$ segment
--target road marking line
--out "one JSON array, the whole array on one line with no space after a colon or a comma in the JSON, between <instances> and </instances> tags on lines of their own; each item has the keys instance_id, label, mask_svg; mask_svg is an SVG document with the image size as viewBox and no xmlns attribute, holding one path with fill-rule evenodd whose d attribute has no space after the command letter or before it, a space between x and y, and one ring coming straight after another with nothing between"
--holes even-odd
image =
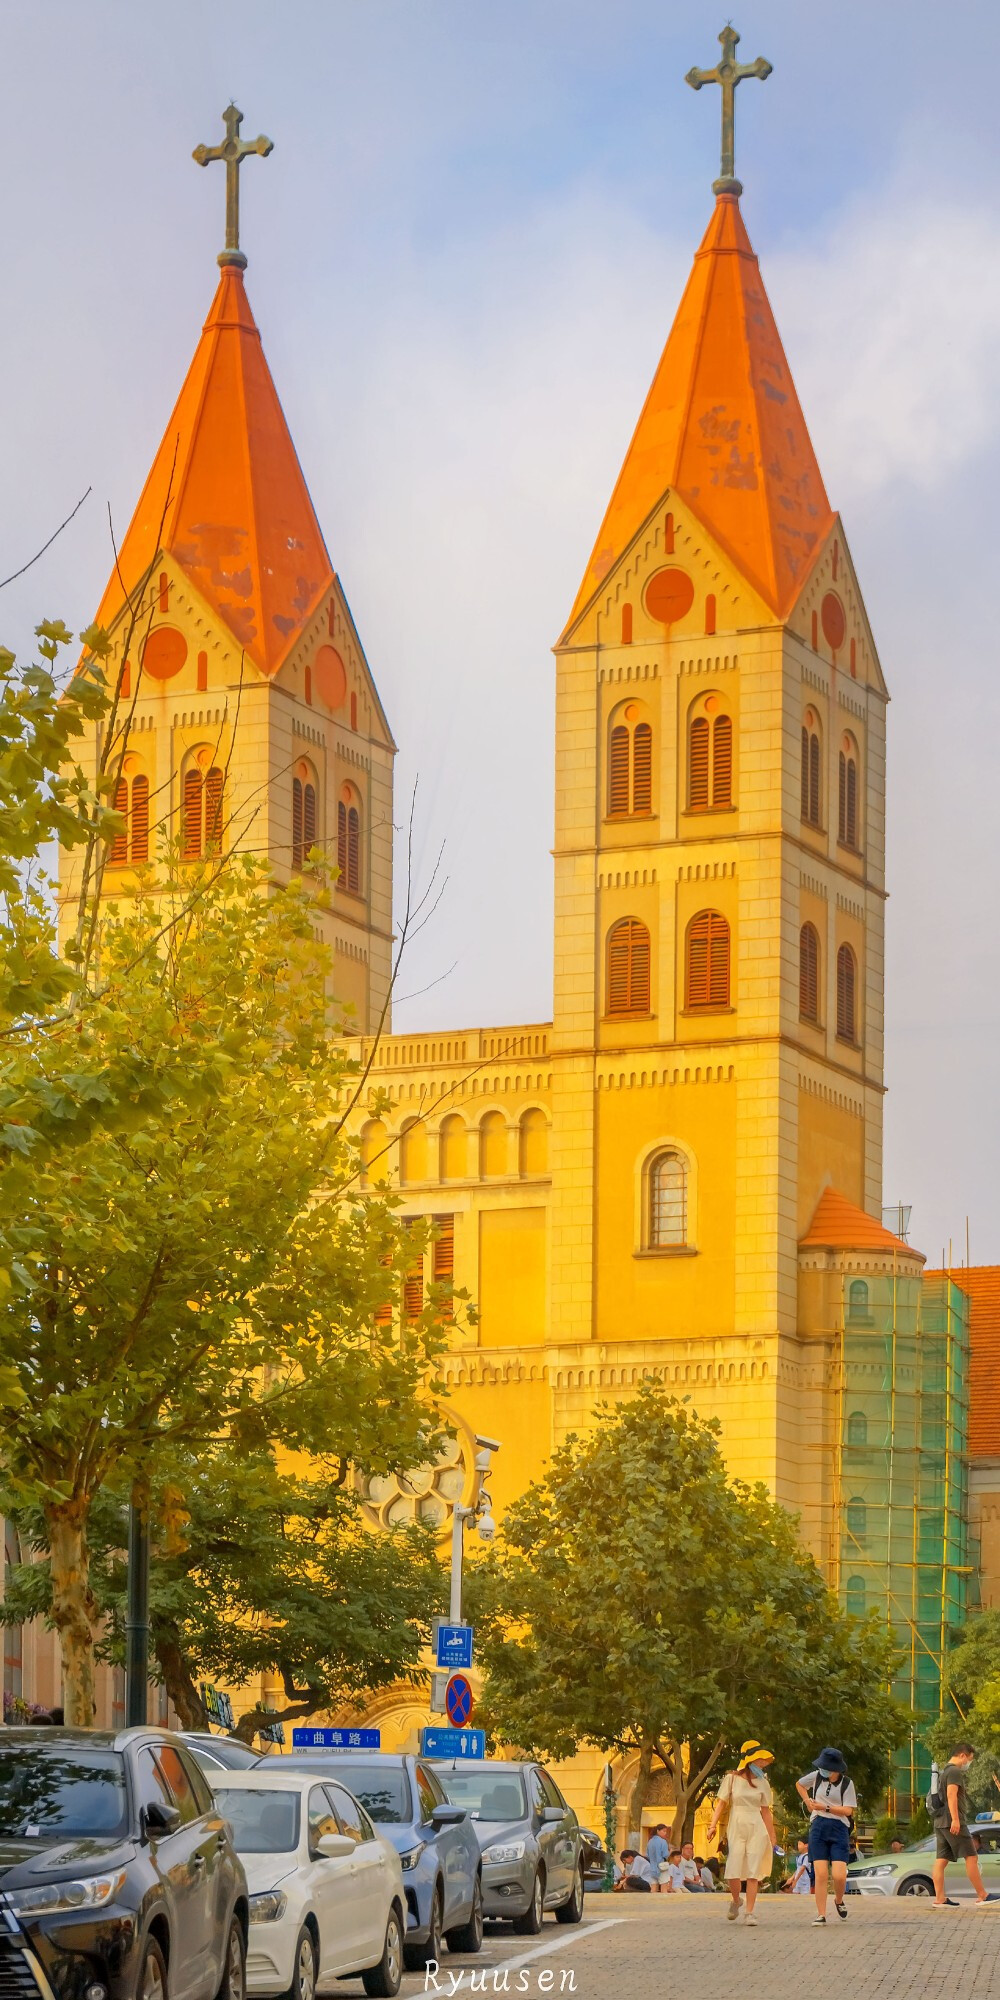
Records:
<instances>
[{"instance_id":1,"label":"road marking line","mask_svg":"<svg viewBox=\"0 0 1000 2000\"><path fill-rule=\"evenodd\" d=\"M624 1918L610 1918L579 1926L571 1936L563 1935L512 1958L501 1961L504 1970L517 1969L541 1957L575 1944L626 1921Z\"/></svg>"}]
</instances>

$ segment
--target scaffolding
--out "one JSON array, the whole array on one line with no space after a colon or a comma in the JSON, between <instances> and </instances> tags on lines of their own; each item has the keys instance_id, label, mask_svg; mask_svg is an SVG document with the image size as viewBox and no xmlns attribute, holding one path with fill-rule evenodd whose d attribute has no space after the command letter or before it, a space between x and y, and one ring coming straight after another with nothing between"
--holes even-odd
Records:
<instances>
[{"instance_id":1,"label":"scaffolding","mask_svg":"<svg viewBox=\"0 0 1000 2000\"><path fill-rule=\"evenodd\" d=\"M877 1608L888 1624L904 1656L893 1689L914 1715L910 1738L895 1756L889 1808L905 1819L929 1786L930 1758L922 1739L942 1704L942 1662L952 1634L966 1619L970 1582L967 1448L969 1355L968 1300L947 1274L931 1279L895 1272L844 1277L839 1372L839 1446L835 1492L835 1583L842 1605L857 1616Z\"/></svg>"}]
</instances>

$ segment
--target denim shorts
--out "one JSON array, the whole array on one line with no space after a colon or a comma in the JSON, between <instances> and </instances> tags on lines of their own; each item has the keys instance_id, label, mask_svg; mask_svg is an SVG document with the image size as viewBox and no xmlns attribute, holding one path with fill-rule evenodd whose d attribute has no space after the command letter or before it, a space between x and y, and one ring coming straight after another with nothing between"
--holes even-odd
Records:
<instances>
[{"instance_id":1,"label":"denim shorts","mask_svg":"<svg viewBox=\"0 0 1000 2000\"><path fill-rule=\"evenodd\" d=\"M849 1862L849 1835L847 1821L842 1819L829 1819L814 1813L810 1824L808 1840L808 1853L810 1861Z\"/></svg>"}]
</instances>

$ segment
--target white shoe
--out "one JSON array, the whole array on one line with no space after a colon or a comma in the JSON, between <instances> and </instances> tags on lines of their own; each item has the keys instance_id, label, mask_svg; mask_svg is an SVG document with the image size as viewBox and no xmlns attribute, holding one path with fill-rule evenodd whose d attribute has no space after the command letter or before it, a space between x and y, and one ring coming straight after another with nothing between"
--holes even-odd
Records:
<instances>
[{"instance_id":1,"label":"white shoe","mask_svg":"<svg viewBox=\"0 0 1000 2000\"><path fill-rule=\"evenodd\" d=\"M758 1919L755 1911L748 1911L744 1920L746 1926L755 1928L758 1924Z\"/></svg>"},{"instance_id":2,"label":"white shoe","mask_svg":"<svg viewBox=\"0 0 1000 2000\"><path fill-rule=\"evenodd\" d=\"M727 1911L727 1920L734 1921L739 1917L742 1906L742 1897L735 1903L730 1899L729 1907Z\"/></svg>"}]
</instances>

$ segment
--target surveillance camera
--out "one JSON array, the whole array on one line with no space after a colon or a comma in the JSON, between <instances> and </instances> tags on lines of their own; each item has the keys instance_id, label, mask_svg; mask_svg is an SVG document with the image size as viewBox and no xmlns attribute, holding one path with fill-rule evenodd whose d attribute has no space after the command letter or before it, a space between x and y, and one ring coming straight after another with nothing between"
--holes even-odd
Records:
<instances>
[{"instance_id":1,"label":"surveillance camera","mask_svg":"<svg viewBox=\"0 0 1000 2000\"><path fill-rule=\"evenodd\" d=\"M476 1446L484 1449L491 1453L499 1451L501 1446L499 1441L477 1434L474 1439Z\"/></svg>"},{"instance_id":2,"label":"surveillance camera","mask_svg":"<svg viewBox=\"0 0 1000 2000\"><path fill-rule=\"evenodd\" d=\"M495 1539L497 1530L495 1520L491 1514L487 1513L480 1518L477 1525L477 1532L480 1539L485 1543L490 1543Z\"/></svg>"}]
</instances>

